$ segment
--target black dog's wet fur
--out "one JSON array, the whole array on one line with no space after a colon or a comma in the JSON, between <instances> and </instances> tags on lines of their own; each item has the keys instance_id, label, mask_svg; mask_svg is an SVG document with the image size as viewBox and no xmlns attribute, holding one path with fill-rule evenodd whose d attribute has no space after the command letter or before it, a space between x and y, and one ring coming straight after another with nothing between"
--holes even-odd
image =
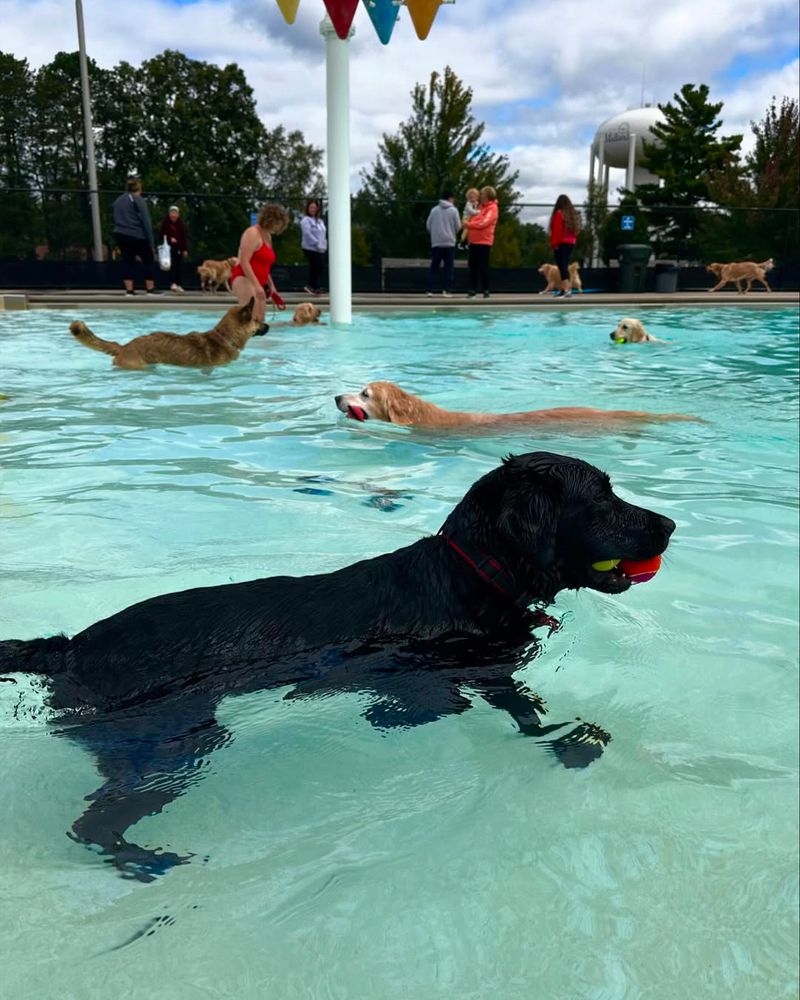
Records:
<instances>
[{"instance_id":1,"label":"black dog's wet fur","mask_svg":"<svg viewBox=\"0 0 800 1000\"><path fill-rule=\"evenodd\" d=\"M95 624L74 637L0 642L0 670L47 674L51 706L59 712L59 732L93 752L105 783L88 798L91 803L73 827L72 836L101 850L123 875L146 881L187 858L129 843L125 833L143 816L157 813L201 776L200 762L232 737L214 718L215 707L223 696L289 685L288 698L349 690L373 695L365 716L377 728L417 725L468 709L473 692L510 714L523 734L539 737L563 729L548 745L565 766L584 766L599 755L610 737L595 725L570 723L542 724L543 702L511 678L534 651L531 631L544 617L514 603L515 594L526 592L532 602L547 603L562 589L586 586L609 592L623 591L630 582L591 570L591 562L617 557L641 560L665 550L674 522L615 497L606 475L582 461L542 452L510 458L475 484L446 520L443 530L462 544L500 561L513 577L515 593L501 594L466 563L441 534L331 573L304 577L277 577L168 594L146 600Z\"/></svg>"}]
</instances>

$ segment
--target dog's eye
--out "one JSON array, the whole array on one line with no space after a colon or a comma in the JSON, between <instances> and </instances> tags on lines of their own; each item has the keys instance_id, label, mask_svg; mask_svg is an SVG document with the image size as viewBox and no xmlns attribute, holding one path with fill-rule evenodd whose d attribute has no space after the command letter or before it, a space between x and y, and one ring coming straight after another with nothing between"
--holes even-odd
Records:
<instances>
[{"instance_id":1,"label":"dog's eye","mask_svg":"<svg viewBox=\"0 0 800 1000\"><path fill-rule=\"evenodd\" d=\"M369 390L370 389L367 388L363 389L360 395L364 398L369 398L370 394Z\"/></svg>"}]
</instances>

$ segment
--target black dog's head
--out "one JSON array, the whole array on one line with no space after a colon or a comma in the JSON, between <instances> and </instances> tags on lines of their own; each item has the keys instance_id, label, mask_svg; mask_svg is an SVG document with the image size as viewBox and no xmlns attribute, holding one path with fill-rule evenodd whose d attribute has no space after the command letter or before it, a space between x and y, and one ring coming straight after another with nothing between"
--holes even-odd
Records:
<instances>
[{"instance_id":1,"label":"black dog's head","mask_svg":"<svg viewBox=\"0 0 800 1000\"><path fill-rule=\"evenodd\" d=\"M512 572L519 589L529 591L537 600L550 601L559 590L587 587L607 593L619 593L629 588L632 581L617 568L605 572L593 568L593 563L618 559L641 560L662 554L676 525L671 519L628 503L614 494L608 475L582 460L545 452L535 452L505 459L502 466L478 480L445 522L442 532L454 538L460 538L502 562Z\"/></svg>"}]
</instances>

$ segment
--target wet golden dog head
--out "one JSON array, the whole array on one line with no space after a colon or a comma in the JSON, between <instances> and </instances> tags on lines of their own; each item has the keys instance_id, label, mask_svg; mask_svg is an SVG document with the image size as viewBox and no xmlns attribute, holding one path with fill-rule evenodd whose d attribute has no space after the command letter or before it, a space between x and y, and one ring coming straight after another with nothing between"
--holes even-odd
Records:
<instances>
[{"instance_id":1,"label":"wet golden dog head","mask_svg":"<svg viewBox=\"0 0 800 1000\"><path fill-rule=\"evenodd\" d=\"M300 325L319 324L321 316L321 308L312 303L306 302L298 305L295 310L292 321L293 325Z\"/></svg>"},{"instance_id":2,"label":"wet golden dog head","mask_svg":"<svg viewBox=\"0 0 800 1000\"><path fill-rule=\"evenodd\" d=\"M610 338L613 342L636 343L645 342L656 339L649 335L640 320L633 318L623 318L618 324L614 331L610 334Z\"/></svg>"},{"instance_id":3,"label":"wet golden dog head","mask_svg":"<svg viewBox=\"0 0 800 1000\"><path fill-rule=\"evenodd\" d=\"M342 394L335 397L337 408L351 418L362 422L370 418L407 426L418 422L421 410L424 405L423 401L392 383L383 381L369 382L358 394Z\"/></svg>"}]
</instances>

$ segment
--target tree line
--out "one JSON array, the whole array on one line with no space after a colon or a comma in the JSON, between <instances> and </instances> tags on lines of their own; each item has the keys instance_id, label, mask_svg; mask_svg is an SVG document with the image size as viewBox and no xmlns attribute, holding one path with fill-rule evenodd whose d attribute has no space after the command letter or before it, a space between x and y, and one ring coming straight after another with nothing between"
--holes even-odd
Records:
<instances>
[{"instance_id":1,"label":"tree line","mask_svg":"<svg viewBox=\"0 0 800 1000\"><path fill-rule=\"evenodd\" d=\"M234 64L220 67L168 50L135 66L125 62L106 70L89 61L98 180L105 240L111 239L110 205L131 173L139 174L156 223L173 202L179 205L190 229L192 257L224 257L233 253L251 211L266 200L278 200L300 213L308 196L325 198L321 149L308 142L300 130L264 127L242 69ZM619 242L652 242L658 254L694 260L798 256L798 101L773 102L760 122L752 124L756 147L747 158L739 154L743 136L719 137L721 103L710 102L708 86L687 84L662 109L665 121L653 130L660 143L647 147L647 166L661 181L621 194L620 210L608 209L609 193L597 184L587 190L577 256L614 258ZM373 164L362 172L360 188L353 199L353 262L367 266L382 256L425 257L429 248L424 219L445 188L461 199L468 186L496 188L501 209L492 262L497 267L537 266L551 257L546 229L522 218L518 177L507 156L493 152L484 139L485 125L473 116L471 91L448 66L412 89L410 114L394 134L383 134ZM86 253L92 240L78 54L61 52L38 70L9 54L0 55L0 258L30 258L37 246L56 256ZM279 241L282 263L302 260L296 226ZM621 233L620 214L635 214L636 231Z\"/></svg>"}]
</instances>

